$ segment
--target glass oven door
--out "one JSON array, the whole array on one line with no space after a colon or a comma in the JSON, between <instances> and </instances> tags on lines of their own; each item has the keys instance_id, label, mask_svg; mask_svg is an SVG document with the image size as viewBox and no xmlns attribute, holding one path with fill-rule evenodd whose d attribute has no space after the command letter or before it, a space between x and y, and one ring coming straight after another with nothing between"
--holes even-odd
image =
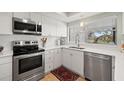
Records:
<instances>
[{"instance_id":1,"label":"glass oven door","mask_svg":"<svg viewBox=\"0 0 124 93\"><path fill-rule=\"evenodd\" d=\"M44 52L38 52L40 53L35 53L23 55L17 56L14 57L13 66L13 79L16 80L23 80L23 79L31 76L37 74L44 73L44 63L45 61Z\"/></svg>"},{"instance_id":2,"label":"glass oven door","mask_svg":"<svg viewBox=\"0 0 124 93\"><path fill-rule=\"evenodd\" d=\"M19 72L17 73L21 74L31 70L35 69L39 67L40 67L44 66L42 64L42 55L39 55L35 56L22 59L19 60Z\"/></svg>"}]
</instances>

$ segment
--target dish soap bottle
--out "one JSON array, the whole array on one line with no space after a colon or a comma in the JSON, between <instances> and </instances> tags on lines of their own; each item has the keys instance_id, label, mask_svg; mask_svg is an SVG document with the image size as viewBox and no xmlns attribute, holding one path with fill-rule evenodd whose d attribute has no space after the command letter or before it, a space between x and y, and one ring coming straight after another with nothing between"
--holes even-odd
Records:
<instances>
[{"instance_id":1,"label":"dish soap bottle","mask_svg":"<svg viewBox=\"0 0 124 93\"><path fill-rule=\"evenodd\" d=\"M124 43L122 44L121 45L121 52L124 53Z\"/></svg>"}]
</instances>

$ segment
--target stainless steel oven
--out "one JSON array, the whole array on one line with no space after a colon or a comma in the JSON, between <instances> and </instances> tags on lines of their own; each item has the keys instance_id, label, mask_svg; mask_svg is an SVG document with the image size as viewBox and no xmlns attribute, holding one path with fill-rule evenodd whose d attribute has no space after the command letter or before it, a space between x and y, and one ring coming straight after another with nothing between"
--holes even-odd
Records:
<instances>
[{"instance_id":1,"label":"stainless steel oven","mask_svg":"<svg viewBox=\"0 0 124 93\"><path fill-rule=\"evenodd\" d=\"M39 80L44 76L44 66L45 58L44 51L42 50L36 50L36 44L34 49L33 50L34 45L27 46L27 43L26 46L18 46L14 47L14 52L15 52L17 53L13 53L15 54L13 57L13 80L16 81L22 81L24 80L29 81L34 80L32 81ZM17 50L20 52L16 52ZM28 49L32 48L31 49L31 50ZM21 52L24 51L23 53ZM25 42L27 42L26 40ZM20 49L17 49L18 48Z\"/></svg>"}]
</instances>

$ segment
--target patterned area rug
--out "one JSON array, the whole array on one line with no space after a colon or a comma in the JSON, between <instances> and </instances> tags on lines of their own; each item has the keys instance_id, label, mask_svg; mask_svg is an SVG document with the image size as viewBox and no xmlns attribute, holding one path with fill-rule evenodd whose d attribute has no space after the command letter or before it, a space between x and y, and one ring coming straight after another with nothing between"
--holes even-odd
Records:
<instances>
[{"instance_id":1,"label":"patterned area rug","mask_svg":"<svg viewBox=\"0 0 124 93\"><path fill-rule=\"evenodd\" d=\"M79 75L78 75L64 67L65 66L62 66L56 69L51 72L53 74L61 81L74 81L78 79L79 77Z\"/></svg>"}]
</instances>

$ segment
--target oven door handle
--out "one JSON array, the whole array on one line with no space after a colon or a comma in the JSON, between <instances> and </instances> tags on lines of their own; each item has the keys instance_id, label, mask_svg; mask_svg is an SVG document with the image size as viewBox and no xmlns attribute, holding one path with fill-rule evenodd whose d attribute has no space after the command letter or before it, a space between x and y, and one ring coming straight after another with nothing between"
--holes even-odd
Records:
<instances>
[{"instance_id":1,"label":"oven door handle","mask_svg":"<svg viewBox=\"0 0 124 93\"><path fill-rule=\"evenodd\" d=\"M38 53L26 54L18 56L14 56L15 59L21 59L31 57L40 55L44 55L46 53L42 52L40 52Z\"/></svg>"}]
</instances>

